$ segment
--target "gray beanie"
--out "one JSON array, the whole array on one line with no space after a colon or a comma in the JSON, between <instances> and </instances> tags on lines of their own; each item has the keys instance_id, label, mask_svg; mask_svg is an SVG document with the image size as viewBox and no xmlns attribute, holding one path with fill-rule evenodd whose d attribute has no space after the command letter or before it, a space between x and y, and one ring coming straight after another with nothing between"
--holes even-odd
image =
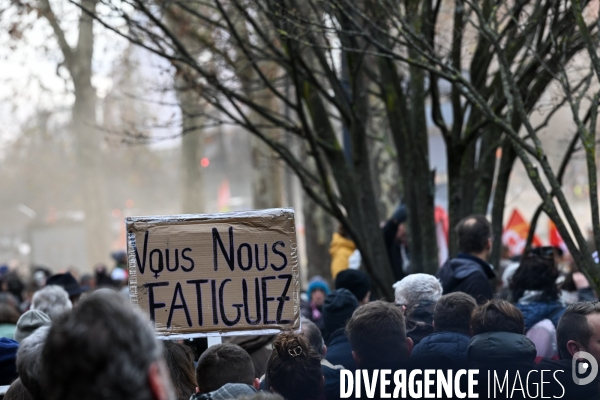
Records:
<instances>
[{"instance_id":1,"label":"gray beanie","mask_svg":"<svg viewBox=\"0 0 600 400\"><path fill-rule=\"evenodd\" d=\"M51 325L51 320L48 315L41 311L37 310L30 310L21 315L17 323L17 327L15 333L15 340L19 342L26 338L39 328L45 325Z\"/></svg>"}]
</instances>

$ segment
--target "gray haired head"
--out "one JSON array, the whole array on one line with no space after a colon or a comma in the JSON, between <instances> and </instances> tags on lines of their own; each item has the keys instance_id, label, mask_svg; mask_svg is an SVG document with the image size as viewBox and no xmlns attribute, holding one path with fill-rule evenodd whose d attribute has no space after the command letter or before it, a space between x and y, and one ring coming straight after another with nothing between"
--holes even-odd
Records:
<instances>
[{"instance_id":1,"label":"gray haired head","mask_svg":"<svg viewBox=\"0 0 600 400\"><path fill-rule=\"evenodd\" d=\"M123 300L120 296L108 293L94 293L80 302L74 310L53 322L42 355L42 364L44 371L46 400L79 400L83 398L90 400L150 400L154 397L149 384L150 366L157 362L162 370L162 347L155 337L149 319Z\"/></svg>"},{"instance_id":2,"label":"gray haired head","mask_svg":"<svg viewBox=\"0 0 600 400\"><path fill-rule=\"evenodd\" d=\"M437 302L442 295L442 286L437 278L428 274L419 273L409 275L394 284L395 292L395 300L396 304L409 307L423 301L433 302L433 303Z\"/></svg>"},{"instance_id":3,"label":"gray haired head","mask_svg":"<svg viewBox=\"0 0 600 400\"><path fill-rule=\"evenodd\" d=\"M316 351L318 355L324 358L325 354L324 340L321 332L317 326L311 321L305 317L301 317L301 334L306 337L310 344L312 348Z\"/></svg>"},{"instance_id":4,"label":"gray haired head","mask_svg":"<svg viewBox=\"0 0 600 400\"><path fill-rule=\"evenodd\" d=\"M49 332L50 326L42 326L36 330L21 342L17 354L17 369L22 383L30 393L34 400L44 400L44 392L42 388L42 369L41 360L42 350Z\"/></svg>"},{"instance_id":5,"label":"gray haired head","mask_svg":"<svg viewBox=\"0 0 600 400\"><path fill-rule=\"evenodd\" d=\"M54 320L61 315L68 312L72 309L72 302L70 301L68 293L61 287L56 285L49 285L34 293L32 301L31 309L38 310L43 312L50 317L51 320Z\"/></svg>"}]
</instances>

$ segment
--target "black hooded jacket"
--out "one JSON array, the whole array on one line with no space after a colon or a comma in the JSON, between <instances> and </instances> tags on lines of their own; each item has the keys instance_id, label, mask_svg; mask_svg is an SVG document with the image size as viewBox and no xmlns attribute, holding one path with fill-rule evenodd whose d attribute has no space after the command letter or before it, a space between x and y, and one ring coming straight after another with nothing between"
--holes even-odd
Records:
<instances>
[{"instance_id":1,"label":"black hooded jacket","mask_svg":"<svg viewBox=\"0 0 600 400\"><path fill-rule=\"evenodd\" d=\"M493 294L492 287L489 280L495 276L493 269L489 264L475 256L461 253L456 258L452 258L447 261L438 272L437 277L441 282L443 289L443 294L458 292L463 292L473 296L479 305L493 298Z\"/></svg>"}]
</instances>

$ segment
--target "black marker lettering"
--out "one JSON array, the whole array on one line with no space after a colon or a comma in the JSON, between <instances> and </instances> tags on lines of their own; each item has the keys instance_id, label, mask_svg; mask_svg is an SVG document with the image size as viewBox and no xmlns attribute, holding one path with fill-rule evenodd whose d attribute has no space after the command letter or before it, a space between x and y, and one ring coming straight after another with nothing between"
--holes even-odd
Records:
<instances>
[{"instance_id":1,"label":"black marker lettering","mask_svg":"<svg viewBox=\"0 0 600 400\"><path fill-rule=\"evenodd\" d=\"M189 272L193 270L195 265L193 259L185 255L186 251L190 251L191 253L192 249L190 248L186 248L182 250L181 255L183 259L188 261L190 262L190 266L191 267L187 268L182 265L181 264L181 269L185 272Z\"/></svg>"},{"instance_id":2,"label":"black marker lettering","mask_svg":"<svg viewBox=\"0 0 600 400\"><path fill-rule=\"evenodd\" d=\"M242 243L239 247L237 252L238 260L238 265L241 270L246 271L247 271L251 269L253 264L252 255L252 249L250 244L246 243ZM243 265L242 256L242 248L246 248L247 250L248 261L248 265L246 266Z\"/></svg>"},{"instance_id":3,"label":"black marker lettering","mask_svg":"<svg viewBox=\"0 0 600 400\"><path fill-rule=\"evenodd\" d=\"M255 255L256 267L258 271L264 271L268 266L268 260L267 245L265 242L264 247L264 257L265 263L264 261L264 266L261 266L259 262L259 248L258 244L255 244Z\"/></svg>"},{"instance_id":4,"label":"black marker lettering","mask_svg":"<svg viewBox=\"0 0 600 400\"><path fill-rule=\"evenodd\" d=\"M174 311L176 309L183 309L185 313L186 318L189 328L192 324L188 309L182 290L181 283L177 281L176 285L171 305L167 322L167 328L170 328ZM178 293L181 300L181 305L176 304Z\"/></svg>"},{"instance_id":5,"label":"black marker lettering","mask_svg":"<svg viewBox=\"0 0 600 400\"><path fill-rule=\"evenodd\" d=\"M161 308L165 308L165 303L155 303L155 299L153 291L154 287L168 286L170 282L157 282L153 283L147 283L142 286L148 290L148 295L149 307L150 317L153 322L155 322L155 310Z\"/></svg>"},{"instance_id":6,"label":"black marker lettering","mask_svg":"<svg viewBox=\"0 0 600 400\"><path fill-rule=\"evenodd\" d=\"M258 325L261 319L260 302L260 289L259 282L258 278L255 278L255 288L256 310L257 318L253 321L250 317L249 313L248 294L248 289L246 279L242 279L242 288L244 308L245 312L245 316L246 322L250 325Z\"/></svg>"},{"instance_id":7,"label":"black marker lettering","mask_svg":"<svg viewBox=\"0 0 600 400\"><path fill-rule=\"evenodd\" d=\"M234 326L240 321L241 317L241 313L240 309L244 304L232 304L233 307L237 308L237 317L233 320L229 320L226 315L224 307L224 290L225 284L232 279L226 279L222 281L219 290L219 298L221 318L225 325L230 326Z\"/></svg>"},{"instance_id":8,"label":"black marker lettering","mask_svg":"<svg viewBox=\"0 0 600 400\"><path fill-rule=\"evenodd\" d=\"M147 247L149 232L150 231L146 231L145 234L144 238L143 259L142 263L140 263L140 260L137 248L137 244L134 248L138 268L141 274L144 274L146 261Z\"/></svg>"},{"instance_id":9,"label":"black marker lettering","mask_svg":"<svg viewBox=\"0 0 600 400\"><path fill-rule=\"evenodd\" d=\"M281 241L276 241L272 246L272 251L283 258L283 263L280 267L276 267L274 264L270 264L274 271L280 271L284 269L287 265L287 259L286 255L278 250L277 251L277 246L279 245L285 248L285 244Z\"/></svg>"},{"instance_id":10,"label":"black marker lettering","mask_svg":"<svg viewBox=\"0 0 600 400\"><path fill-rule=\"evenodd\" d=\"M166 267L167 271L173 272L177 270L179 267L179 262L178 249L175 249L175 266L172 270L170 267L169 253L169 249L166 249L165 251Z\"/></svg>"},{"instance_id":11,"label":"black marker lettering","mask_svg":"<svg viewBox=\"0 0 600 400\"><path fill-rule=\"evenodd\" d=\"M276 323L276 321L268 319L268 302L276 299L272 297L267 297L267 281L277 279L273 276L269 276L267 277L262 277L261 280L262 289L263 311L263 320L264 324L272 324Z\"/></svg>"},{"instance_id":12,"label":"black marker lettering","mask_svg":"<svg viewBox=\"0 0 600 400\"><path fill-rule=\"evenodd\" d=\"M233 227L229 227L229 235L230 247L229 256L227 253L218 231L216 228L212 228L213 244L213 250L214 270L217 271L218 269L217 245L217 241L220 247L222 253L225 258L227 263L232 271L234 270L235 260L233 234Z\"/></svg>"},{"instance_id":13,"label":"black marker lettering","mask_svg":"<svg viewBox=\"0 0 600 400\"><path fill-rule=\"evenodd\" d=\"M155 249L150 252L149 259L149 266L150 270L154 273L154 277L157 279L164 268L163 255L160 249ZM158 269L155 270L153 267L152 257L154 253L158 253L159 257Z\"/></svg>"},{"instance_id":14,"label":"black marker lettering","mask_svg":"<svg viewBox=\"0 0 600 400\"><path fill-rule=\"evenodd\" d=\"M219 321L218 322L217 307L216 284L216 281L214 279L212 280L211 281L212 303L213 317L213 323L214 325L218 325Z\"/></svg>"},{"instance_id":15,"label":"black marker lettering","mask_svg":"<svg viewBox=\"0 0 600 400\"><path fill-rule=\"evenodd\" d=\"M277 277L280 279L287 279L284 289L280 297L276 297L279 302L276 319L278 324L286 324L292 322L289 320L282 320L282 314L284 305L286 301L290 300L290 298L287 294L292 280L292 274L284 274Z\"/></svg>"},{"instance_id":16,"label":"black marker lettering","mask_svg":"<svg viewBox=\"0 0 600 400\"><path fill-rule=\"evenodd\" d=\"M191 280L185 281L189 284L195 284L196 292L197 305L198 319L198 325L203 327L202 297L201 284L206 283L209 281L206 279L200 279L198 280Z\"/></svg>"}]
</instances>

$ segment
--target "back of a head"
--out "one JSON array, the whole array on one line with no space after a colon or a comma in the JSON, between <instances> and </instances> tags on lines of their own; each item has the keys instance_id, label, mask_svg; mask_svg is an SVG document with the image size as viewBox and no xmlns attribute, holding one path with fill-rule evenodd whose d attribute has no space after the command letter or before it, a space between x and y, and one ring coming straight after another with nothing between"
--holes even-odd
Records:
<instances>
[{"instance_id":1,"label":"back of a head","mask_svg":"<svg viewBox=\"0 0 600 400\"><path fill-rule=\"evenodd\" d=\"M409 349L407 349L405 320L400 308L393 304L381 301L374 301L360 307L356 310L346 326L346 332L353 350L359 358L359 367L368 369L377 368L392 368L396 367L409 357Z\"/></svg>"},{"instance_id":2,"label":"back of a head","mask_svg":"<svg viewBox=\"0 0 600 400\"><path fill-rule=\"evenodd\" d=\"M510 280L510 287L512 294L512 298L515 302L519 300L527 290L534 290L543 292L539 301L553 301L558 299L559 295L556 281L559 275L559 272L552 258L547 258L532 254L522 258L519 266Z\"/></svg>"},{"instance_id":3,"label":"back of a head","mask_svg":"<svg viewBox=\"0 0 600 400\"><path fill-rule=\"evenodd\" d=\"M476 335L489 332L507 332L519 334L524 334L524 319L520 310L510 303L504 300L493 299L475 308L471 317L471 331L473 335Z\"/></svg>"},{"instance_id":4,"label":"back of a head","mask_svg":"<svg viewBox=\"0 0 600 400\"><path fill-rule=\"evenodd\" d=\"M190 348L182 344L170 341L163 341L164 353L164 358L172 380L176 395L178 400L188 400L195 391L197 385L194 366L194 353Z\"/></svg>"},{"instance_id":5,"label":"back of a head","mask_svg":"<svg viewBox=\"0 0 600 400\"><path fill-rule=\"evenodd\" d=\"M218 389L228 383L242 383L251 385L255 378L255 372L252 360L248 353L244 349L237 345L230 343L223 343L208 348L199 358L196 368L196 379L201 393L207 393Z\"/></svg>"},{"instance_id":6,"label":"back of a head","mask_svg":"<svg viewBox=\"0 0 600 400\"><path fill-rule=\"evenodd\" d=\"M346 289L353 293L358 302L363 301L370 290L370 280L367 274L363 271L352 269L347 269L337 274L335 281L335 285L336 289Z\"/></svg>"},{"instance_id":7,"label":"back of a head","mask_svg":"<svg viewBox=\"0 0 600 400\"><path fill-rule=\"evenodd\" d=\"M23 384L20 379L15 379L17 380L13 381L3 397L3 400L34 400L34 399L27 389Z\"/></svg>"},{"instance_id":8,"label":"back of a head","mask_svg":"<svg viewBox=\"0 0 600 400\"><path fill-rule=\"evenodd\" d=\"M48 335L50 328L49 326L44 326L39 328L20 343L19 349L17 353L17 368L22 384L27 388L33 399L40 400L44 399L42 367L42 351Z\"/></svg>"},{"instance_id":9,"label":"back of a head","mask_svg":"<svg viewBox=\"0 0 600 400\"><path fill-rule=\"evenodd\" d=\"M301 317L301 334L308 340L310 345L313 350L315 350L320 357L324 357L324 352L325 350L323 337L318 327L311 321L305 317Z\"/></svg>"},{"instance_id":10,"label":"back of a head","mask_svg":"<svg viewBox=\"0 0 600 400\"><path fill-rule=\"evenodd\" d=\"M354 294L352 294L348 289L337 289L326 296L323 306L323 315L325 330L328 336L330 335L335 331L344 327L347 322L351 317L355 310L359 307L359 303Z\"/></svg>"},{"instance_id":11,"label":"back of a head","mask_svg":"<svg viewBox=\"0 0 600 400\"><path fill-rule=\"evenodd\" d=\"M56 285L49 285L36 292L33 296L31 309L42 311L53 320L72 309L72 302L70 301L68 293L61 287Z\"/></svg>"},{"instance_id":12,"label":"back of a head","mask_svg":"<svg viewBox=\"0 0 600 400\"><path fill-rule=\"evenodd\" d=\"M408 307L412 306L420 302L426 301L433 302L437 302L442 295L443 289L438 279L432 275L420 273L416 273L407 276L393 285L395 289L395 301L397 305L404 305Z\"/></svg>"},{"instance_id":13,"label":"back of a head","mask_svg":"<svg viewBox=\"0 0 600 400\"><path fill-rule=\"evenodd\" d=\"M477 306L475 299L471 296L465 293L460 292L456 292L442 296L438 301L434 309L433 319L435 332L456 332L470 335L470 325L472 312Z\"/></svg>"},{"instance_id":14,"label":"back of a head","mask_svg":"<svg viewBox=\"0 0 600 400\"><path fill-rule=\"evenodd\" d=\"M302 335L291 333L284 333L277 336L272 345L273 350L267 364L266 383L272 390L281 395L287 400L313 400L319 398L322 390L322 382L323 378L319 355L311 347L307 339Z\"/></svg>"},{"instance_id":15,"label":"back of a head","mask_svg":"<svg viewBox=\"0 0 600 400\"><path fill-rule=\"evenodd\" d=\"M18 310L13 306L7 303L0 303L0 324L8 324L15 325L20 317Z\"/></svg>"},{"instance_id":16,"label":"back of a head","mask_svg":"<svg viewBox=\"0 0 600 400\"><path fill-rule=\"evenodd\" d=\"M492 232L490 222L482 215L473 215L467 217L460 221L456 227L456 231L458 242L458 248L461 253L472 254L482 253L486 248Z\"/></svg>"},{"instance_id":17,"label":"back of a head","mask_svg":"<svg viewBox=\"0 0 600 400\"><path fill-rule=\"evenodd\" d=\"M83 398L90 400L110 399L115 400L152 400L152 393L148 384L150 366L161 359L161 346L157 341L148 319L121 298L104 293L95 293L80 302L76 308L52 323L42 354L42 368L44 372L44 386L47 400L79 400Z\"/></svg>"},{"instance_id":18,"label":"back of a head","mask_svg":"<svg viewBox=\"0 0 600 400\"><path fill-rule=\"evenodd\" d=\"M593 334L592 329L588 323L587 316L593 314L600 314L600 302L580 302L568 306L564 313L559 321L556 332L557 338L557 343L560 356L564 359L571 359L572 357L567 348L568 341L573 340L584 346L588 346L589 341Z\"/></svg>"}]
</instances>

